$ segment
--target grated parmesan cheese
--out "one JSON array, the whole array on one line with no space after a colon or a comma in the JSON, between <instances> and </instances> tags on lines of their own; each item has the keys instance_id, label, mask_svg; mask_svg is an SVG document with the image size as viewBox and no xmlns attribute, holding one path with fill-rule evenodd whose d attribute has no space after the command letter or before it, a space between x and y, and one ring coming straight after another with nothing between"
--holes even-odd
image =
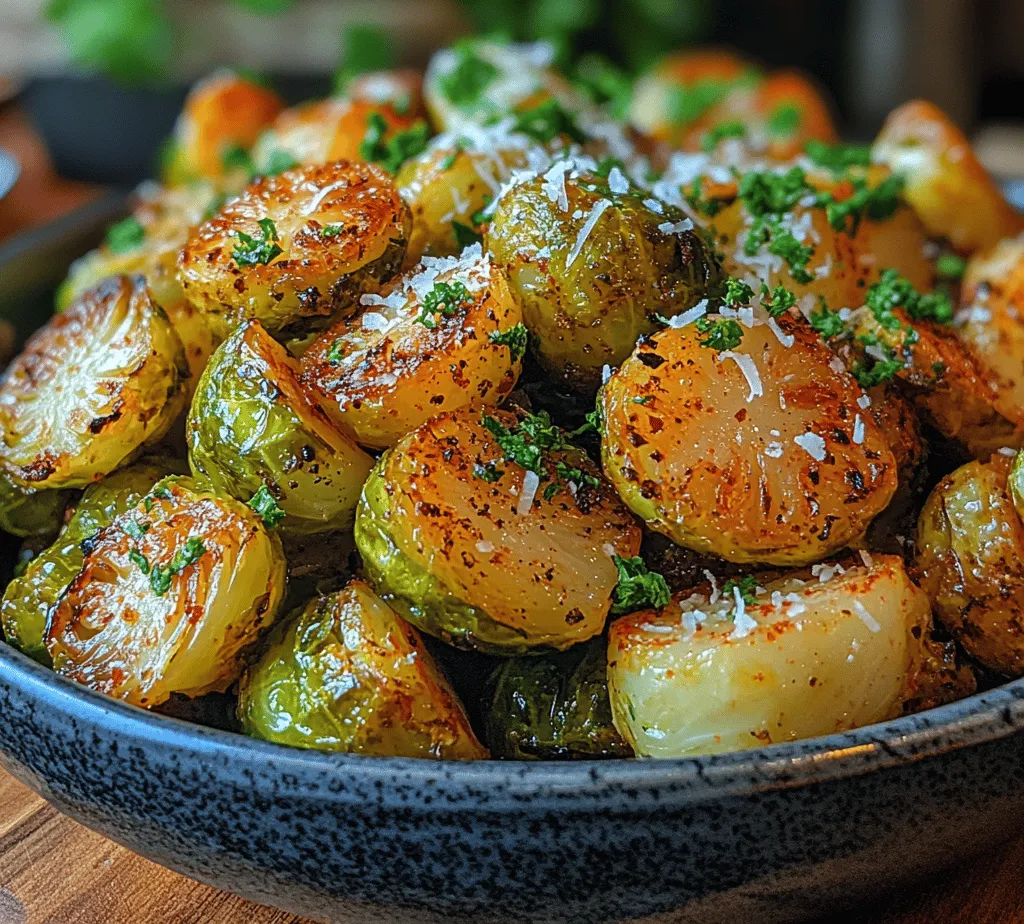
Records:
<instances>
[{"instance_id":1,"label":"grated parmesan cheese","mask_svg":"<svg viewBox=\"0 0 1024 924\"><path fill-rule=\"evenodd\" d=\"M711 585L712 591L709 601L712 604L717 603L721 596L715 577L709 570L705 569L704 568L703 573Z\"/></svg>"},{"instance_id":2,"label":"grated parmesan cheese","mask_svg":"<svg viewBox=\"0 0 1024 924\"><path fill-rule=\"evenodd\" d=\"M539 476L537 473L527 470L524 475L522 491L518 500L516 513L521 516L528 514L531 510L540 482Z\"/></svg>"},{"instance_id":3,"label":"grated parmesan cheese","mask_svg":"<svg viewBox=\"0 0 1024 924\"><path fill-rule=\"evenodd\" d=\"M575 243L566 260L566 271L579 255L588 238L604 211L613 204L607 199L600 199L594 205L587 219L578 234Z\"/></svg>"},{"instance_id":4,"label":"grated parmesan cheese","mask_svg":"<svg viewBox=\"0 0 1024 924\"><path fill-rule=\"evenodd\" d=\"M793 346L795 339L793 335L785 333L779 326L774 317L768 316L767 320L767 324L769 328L784 348L789 348Z\"/></svg>"},{"instance_id":5,"label":"grated parmesan cheese","mask_svg":"<svg viewBox=\"0 0 1024 924\"><path fill-rule=\"evenodd\" d=\"M871 406L871 398L866 394L862 394L857 400L857 405L863 409L866 409Z\"/></svg>"},{"instance_id":6,"label":"grated parmesan cheese","mask_svg":"<svg viewBox=\"0 0 1024 924\"><path fill-rule=\"evenodd\" d=\"M608 185L611 192L620 195L628 193L630 188L629 181L618 167L614 167L609 171L608 178Z\"/></svg>"},{"instance_id":7,"label":"grated parmesan cheese","mask_svg":"<svg viewBox=\"0 0 1024 924\"><path fill-rule=\"evenodd\" d=\"M881 631L881 625L859 600L853 600L853 609L856 614L872 633L876 633Z\"/></svg>"},{"instance_id":8,"label":"grated parmesan cheese","mask_svg":"<svg viewBox=\"0 0 1024 924\"><path fill-rule=\"evenodd\" d=\"M703 299L691 308L683 312L668 319L668 327L675 329L680 329L694 322L707 313L708 305L708 299Z\"/></svg>"},{"instance_id":9,"label":"grated parmesan cheese","mask_svg":"<svg viewBox=\"0 0 1024 924\"><path fill-rule=\"evenodd\" d=\"M865 567L869 569L873 567L873 559L869 552L865 550L860 550L859 553L861 559Z\"/></svg>"},{"instance_id":10,"label":"grated parmesan cheese","mask_svg":"<svg viewBox=\"0 0 1024 924\"><path fill-rule=\"evenodd\" d=\"M756 621L746 613L743 596L738 586L734 586L733 590L735 603L734 616L735 627L733 631L730 635L730 638L739 639L746 637L757 627Z\"/></svg>"},{"instance_id":11,"label":"grated parmesan cheese","mask_svg":"<svg viewBox=\"0 0 1024 924\"><path fill-rule=\"evenodd\" d=\"M728 359L734 360L747 381L749 391L746 401L750 402L756 397L762 397L763 391L760 376L755 362L749 355L737 353L730 351L723 351L719 356L719 360Z\"/></svg>"},{"instance_id":12,"label":"grated parmesan cheese","mask_svg":"<svg viewBox=\"0 0 1024 924\"><path fill-rule=\"evenodd\" d=\"M825 440L818 434L812 432L808 432L793 438L794 442L807 452L814 460L820 462L825 459Z\"/></svg>"},{"instance_id":13,"label":"grated parmesan cheese","mask_svg":"<svg viewBox=\"0 0 1024 924\"><path fill-rule=\"evenodd\" d=\"M853 444L862 444L865 436L865 428L864 421L858 413L855 417L852 438Z\"/></svg>"}]
</instances>

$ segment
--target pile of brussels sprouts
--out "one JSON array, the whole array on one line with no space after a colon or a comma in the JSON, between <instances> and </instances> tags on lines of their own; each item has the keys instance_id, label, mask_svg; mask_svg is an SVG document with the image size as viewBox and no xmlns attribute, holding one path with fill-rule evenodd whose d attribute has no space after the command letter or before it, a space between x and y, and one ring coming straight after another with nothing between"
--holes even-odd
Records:
<instances>
[{"instance_id":1,"label":"pile of brussels sprouts","mask_svg":"<svg viewBox=\"0 0 1024 924\"><path fill-rule=\"evenodd\" d=\"M935 107L913 102L893 113L872 149L839 144L826 101L802 75L764 72L722 51L673 54L637 81L628 100L559 73L549 47L470 39L434 55L425 75L402 71L357 75L341 95L287 109L266 86L224 71L196 85L179 120L160 182L140 190L136 209L72 267L51 320L31 338L0 381L0 527L24 541L0 607L5 641L68 679L140 707L199 717L214 699L230 704L229 728L284 745L385 756L530 759L675 757L742 749L841 731L947 702L1024 671L1024 461L1024 228L954 127Z\"/></svg>"}]
</instances>

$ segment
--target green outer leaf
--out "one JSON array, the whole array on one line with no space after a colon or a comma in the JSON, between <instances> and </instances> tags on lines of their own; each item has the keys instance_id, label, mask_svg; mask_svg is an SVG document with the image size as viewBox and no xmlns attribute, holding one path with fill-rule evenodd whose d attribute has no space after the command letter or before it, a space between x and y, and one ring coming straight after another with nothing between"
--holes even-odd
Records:
<instances>
[{"instance_id":1,"label":"green outer leaf","mask_svg":"<svg viewBox=\"0 0 1024 924\"><path fill-rule=\"evenodd\" d=\"M600 636L562 653L548 654L540 657L511 659L495 671L489 684L491 691L485 704L484 732L493 756L508 759L565 759L622 758L632 756L633 751L613 726L607 681L607 641Z\"/></svg>"}]
</instances>

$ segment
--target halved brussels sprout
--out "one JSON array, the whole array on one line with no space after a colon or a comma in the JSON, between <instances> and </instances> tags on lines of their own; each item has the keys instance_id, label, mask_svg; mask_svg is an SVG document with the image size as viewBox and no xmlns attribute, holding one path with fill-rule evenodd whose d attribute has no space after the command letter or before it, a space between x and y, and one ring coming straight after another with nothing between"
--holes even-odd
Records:
<instances>
[{"instance_id":1,"label":"halved brussels sprout","mask_svg":"<svg viewBox=\"0 0 1024 924\"><path fill-rule=\"evenodd\" d=\"M182 344L166 315L153 301L142 277L114 277L89 290L65 311L55 316L30 338L22 354L11 363L0 383L0 424L3 436L0 457L3 467L16 484L34 489L84 486L115 470L143 447L161 440L184 406L188 371Z\"/></svg>"},{"instance_id":2,"label":"halved brussels sprout","mask_svg":"<svg viewBox=\"0 0 1024 924\"><path fill-rule=\"evenodd\" d=\"M983 459L1003 447L1019 448L1024 442L1024 407L1016 402L1012 389L987 371L959 339L952 328L927 320L910 319L903 308L896 307L881 319L866 308L858 310L852 318L855 344L874 344L865 351L878 361L896 363L895 378L908 392L916 406L942 435L959 442L975 457Z\"/></svg>"},{"instance_id":3,"label":"halved brussels sprout","mask_svg":"<svg viewBox=\"0 0 1024 924\"><path fill-rule=\"evenodd\" d=\"M500 199L484 243L509 278L513 294L519 300L539 358L548 369L576 388L597 388L603 366L620 364L630 353L638 338L658 328L657 316L672 317L716 293L723 278L714 255L683 212L667 205L654 207L639 186L613 193L608 181L595 174L580 174L569 161L560 161L544 175L519 183Z\"/></svg>"},{"instance_id":4,"label":"halved brussels sprout","mask_svg":"<svg viewBox=\"0 0 1024 924\"><path fill-rule=\"evenodd\" d=\"M577 759L632 756L632 750L613 725L607 684L607 642L597 637L566 652L537 657L509 659L492 677L493 693L488 699L484 732L493 757L509 759Z\"/></svg>"},{"instance_id":5,"label":"halved brussels sprout","mask_svg":"<svg viewBox=\"0 0 1024 924\"><path fill-rule=\"evenodd\" d=\"M200 178L222 181L233 172L233 152L248 150L283 108L283 103L276 93L264 86L228 70L216 72L195 84L191 89L176 123L170 145L168 159L164 166L164 180L170 185L179 185Z\"/></svg>"},{"instance_id":6,"label":"halved brussels sprout","mask_svg":"<svg viewBox=\"0 0 1024 924\"><path fill-rule=\"evenodd\" d=\"M927 597L910 580L899 557L877 555L866 565L844 569L824 563L802 576L787 576L758 587L756 578L734 580L710 593L698 592L675 600L659 613L647 610L624 617L611 625L608 652L608 678L615 726L640 756L668 758L738 750L833 733L895 717L901 713L905 697L918 694L917 674L929 666L932 653L926 642L932 618Z\"/></svg>"},{"instance_id":7,"label":"halved brussels sprout","mask_svg":"<svg viewBox=\"0 0 1024 924\"><path fill-rule=\"evenodd\" d=\"M51 663L45 644L47 621L52 608L81 568L85 554L81 543L92 539L118 515L135 506L157 481L166 476L183 472L185 467L160 459L144 459L87 487L67 523L54 543L31 560L21 574L15 576L7 586L0 604L0 620L7 642L48 667Z\"/></svg>"},{"instance_id":8,"label":"halved brussels sprout","mask_svg":"<svg viewBox=\"0 0 1024 924\"><path fill-rule=\"evenodd\" d=\"M361 293L374 291L401 266L410 226L409 212L387 174L375 165L339 162L296 169L255 181L191 234L179 258L179 275L187 297L227 331L250 317L259 320L272 334L295 336L327 325L335 314L355 304Z\"/></svg>"},{"instance_id":9,"label":"halved brussels sprout","mask_svg":"<svg viewBox=\"0 0 1024 924\"><path fill-rule=\"evenodd\" d=\"M296 166L318 166L337 161L368 160L368 140L385 147L398 135L412 131L419 137L424 128L420 110L415 107L415 97L374 99L356 97L354 92L347 98L331 98L302 104L285 110L252 149L253 168L256 173L271 175Z\"/></svg>"},{"instance_id":10,"label":"halved brussels sprout","mask_svg":"<svg viewBox=\"0 0 1024 924\"><path fill-rule=\"evenodd\" d=\"M977 255L967 264L961 295L962 310L957 314L957 334L987 371L993 375L1018 407L1024 408L1024 233L1015 238L1002 241L992 250Z\"/></svg>"},{"instance_id":11,"label":"halved brussels sprout","mask_svg":"<svg viewBox=\"0 0 1024 924\"><path fill-rule=\"evenodd\" d=\"M437 416L407 436L381 458L365 484L356 519L355 536L367 573L385 600L419 628L453 645L506 655L546 649L565 649L602 631L618 579L615 557L635 557L640 544L640 530L585 454L565 444L563 435L544 417L528 417L521 421L507 412L482 413L466 410Z\"/></svg>"},{"instance_id":12,"label":"halved brussels sprout","mask_svg":"<svg viewBox=\"0 0 1024 924\"><path fill-rule=\"evenodd\" d=\"M188 478L170 478L159 482L138 506L120 514L88 544L82 567L52 611L45 642L56 672L104 694L147 708L159 705L175 693L191 697L226 690L240 677L246 656L274 620L285 589L285 563L279 539L265 528L257 514L243 503L202 490Z\"/></svg>"},{"instance_id":13,"label":"halved brussels sprout","mask_svg":"<svg viewBox=\"0 0 1024 924\"><path fill-rule=\"evenodd\" d=\"M184 346L191 376L188 385L193 388L218 341L205 318L187 301L177 276L177 258L192 229L198 226L215 209L221 198L214 186L206 181L175 188L144 186L137 191L138 202L131 215L110 228L103 244L74 262L58 293L57 308L62 311L88 290L107 277L119 275L142 275L156 301L169 317Z\"/></svg>"},{"instance_id":14,"label":"halved brussels sprout","mask_svg":"<svg viewBox=\"0 0 1024 924\"><path fill-rule=\"evenodd\" d=\"M443 131L459 129L467 123L485 124L514 111L523 111L554 103L571 113L587 112L593 107L554 69L555 49L551 43L516 44L485 39L469 39L434 54L427 68L424 80L425 101L433 122Z\"/></svg>"},{"instance_id":15,"label":"halved brussels sprout","mask_svg":"<svg viewBox=\"0 0 1024 924\"><path fill-rule=\"evenodd\" d=\"M489 756L474 735L461 703L425 648L419 634L382 601L365 582L355 580L337 594L312 600L303 611L276 628L261 659L247 672L240 687L238 713L246 735L295 747L373 755L462 760L482 759Z\"/></svg>"},{"instance_id":16,"label":"halved brussels sprout","mask_svg":"<svg viewBox=\"0 0 1024 924\"><path fill-rule=\"evenodd\" d=\"M902 195L922 220L931 235L946 238L960 252L968 253L995 246L1000 240L1024 231L1024 218L1009 203L977 158L963 132L933 103L918 100L906 103L890 114L872 148L872 160L886 164L906 181Z\"/></svg>"},{"instance_id":17,"label":"halved brussels sprout","mask_svg":"<svg viewBox=\"0 0 1024 924\"><path fill-rule=\"evenodd\" d=\"M891 500L898 480L895 459L877 422L860 404L863 392L817 335L803 323L784 314L772 323L745 328L733 321L743 340L731 349L714 341L714 327L702 334L696 325L667 329L645 340L605 385L601 395L603 468L628 506L652 527L682 546L737 562L794 565L812 563L856 540Z\"/></svg>"},{"instance_id":18,"label":"halved brussels sprout","mask_svg":"<svg viewBox=\"0 0 1024 924\"><path fill-rule=\"evenodd\" d=\"M975 461L964 465L939 482L924 505L918 521L915 564L920 584L932 601L936 616L971 657L988 668L1013 676L1024 675L1024 527L1008 486L1008 475L1016 488L1024 487L1024 472L1018 463L1010 477L1014 459L998 453L986 462Z\"/></svg>"},{"instance_id":19,"label":"halved brussels sprout","mask_svg":"<svg viewBox=\"0 0 1024 924\"><path fill-rule=\"evenodd\" d=\"M527 336L518 304L513 298L503 276L476 244L459 258L430 258L400 278L384 296L363 296L363 312L343 320L322 335L301 357L302 382L324 399L324 406L338 424L352 430L360 444L385 449L437 413L468 407L498 405L517 383Z\"/></svg>"},{"instance_id":20,"label":"halved brussels sprout","mask_svg":"<svg viewBox=\"0 0 1024 924\"><path fill-rule=\"evenodd\" d=\"M254 320L241 325L217 350L203 374L187 420L186 436L193 475L206 479L214 489L246 502L259 496L271 511L264 511L264 520L289 532L318 532L350 528L362 485L374 461L332 423L322 406L301 388L294 359Z\"/></svg>"},{"instance_id":21,"label":"halved brussels sprout","mask_svg":"<svg viewBox=\"0 0 1024 924\"><path fill-rule=\"evenodd\" d=\"M449 133L435 138L424 153L406 162L396 175L395 182L412 213L412 227L405 265L415 264L423 255L442 256L459 254L478 235L479 215L500 192L515 170L530 166L535 169L549 166L550 155L526 136L509 130L507 123L485 128L467 124L459 133Z\"/></svg>"}]
</instances>

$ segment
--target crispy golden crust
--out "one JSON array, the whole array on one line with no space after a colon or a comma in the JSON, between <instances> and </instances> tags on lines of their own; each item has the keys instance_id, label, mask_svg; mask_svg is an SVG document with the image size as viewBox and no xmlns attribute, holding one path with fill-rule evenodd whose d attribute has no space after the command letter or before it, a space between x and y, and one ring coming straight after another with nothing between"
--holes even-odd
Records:
<instances>
[{"instance_id":1,"label":"crispy golden crust","mask_svg":"<svg viewBox=\"0 0 1024 924\"><path fill-rule=\"evenodd\" d=\"M194 305L229 327L247 318L258 318L271 332L295 331L326 325L332 315L354 304L362 292L374 291L400 267L409 230L409 212L385 171L372 165L342 161L321 166L300 168L257 180L191 234L179 258L179 275L186 294ZM239 233L261 241L267 234L258 222L272 220L281 252L268 263L238 265Z\"/></svg>"},{"instance_id":2,"label":"crispy golden crust","mask_svg":"<svg viewBox=\"0 0 1024 924\"><path fill-rule=\"evenodd\" d=\"M604 469L630 507L653 527L683 546L738 562L803 564L815 561L855 540L892 498L897 480L896 461L879 426L857 403L862 390L840 367L820 338L801 322L783 316L777 323L794 342L786 347L765 325L746 330L735 359L701 345L695 326L665 330L644 342L604 387L600 401L603 417L602 454ZM754 382L742 371L741 362L752 362L758 379Z\"/></svg>"}]
</instances>

